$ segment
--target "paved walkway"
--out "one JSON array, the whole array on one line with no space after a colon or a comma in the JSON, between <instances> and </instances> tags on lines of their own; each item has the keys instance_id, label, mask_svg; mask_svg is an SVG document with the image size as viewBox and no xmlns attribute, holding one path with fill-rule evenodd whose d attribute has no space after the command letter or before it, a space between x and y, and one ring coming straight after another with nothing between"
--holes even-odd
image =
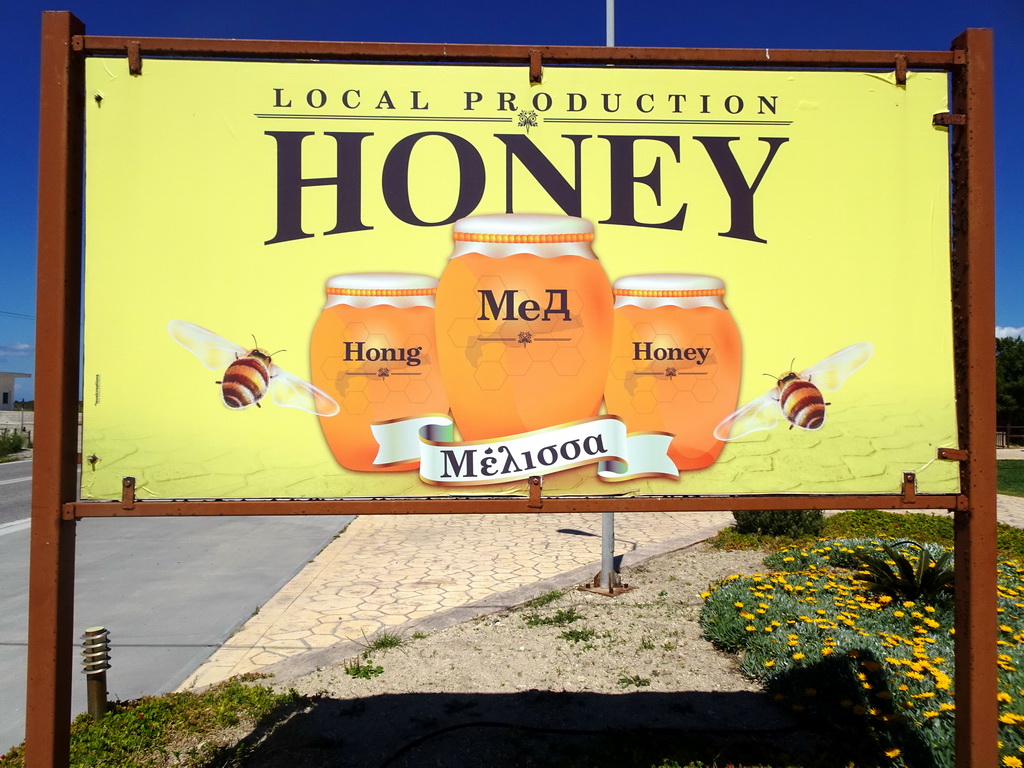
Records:
<instances>
[{"instance_id":1,"label":"paved walkway","mask_svg":"<svg viewBox=\"0 0 1024 768\"><path fill-rule=\"evenodd\" d=\"M500 596L511 605L563 584L566 574L582 583L601 570L601 514L559 513L505 515L416 515L359 517L200 667L180 688L203 686L341 641L370 639L376 632L457 608L478 606L463 618L494 611L493 597ZM708 538L733 521L730 512L698 513L619 513L615 514L616 555L624 555L627 562ZM509 603L509 590L517 596Z\"/></svg>"},{"instance_id":2,"label":"paved walkway","mask_svg":"<svg viewBox=\"0 0 1024 768\"><path fill-rule=\"evenodd\" d=\"M409 623L436 628L522 602L547 590L585 582L600 570L601 514L549 514L502 515L416 515L359 517L182 684L181 689L205 686L242 673L255 671L305 653L312 668L320 650L343 641L363 641L380 631L405 625L401 631L412 631ZM615 514L616 552L628 563L693 544L713 535L734 521L730 512L697 513L619 513ZM999 496L997 508L998 520L1024 529L1024 498ZM999 458L1024 458L1024 451L1000 452Z\"/></svg>"}]
</instances>

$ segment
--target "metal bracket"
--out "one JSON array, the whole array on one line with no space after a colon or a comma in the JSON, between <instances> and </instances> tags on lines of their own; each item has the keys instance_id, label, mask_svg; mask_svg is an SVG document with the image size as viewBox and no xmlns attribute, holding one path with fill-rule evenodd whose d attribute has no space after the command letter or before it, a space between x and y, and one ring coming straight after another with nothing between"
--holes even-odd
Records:
<instances>
[{"instance_id":1,"label":"metal bracket","mask_svg":"<svg viewBox=\"0 0 1024 768\"><path fill-rule=\"evenodd\" d=\"M123 487L121 505L123 510L134 510L136 501L135 490L135 477L123 477L122 482Z\"/></svg>"},{"instance_id":2,"label":"metal bracket","mask_svg":"<svg viewBox=\"0 0 1024 768\"><path fill-rule=\"evenodd\" d=\"M132 40L127 43L126 47L129 66L129 73L132 75L142 75L142 69L141 46L138 40Z\"/></svg>"},{"instance_id":3,"label":"metal bracket","mask_svg":"<svg viewBox=\"0 0 1024 768\"><path fill-rule=\"evenodd\" d=\"M531 476L528 481L529 489L529 498L528 507L534 509L539 509L543 508L543 502L541 494L543 484L543 480L541 476Z\"/></svg>"},{"instance_id":4,"label":"metal bracket","mask_svg":"<svg viewBox=\"0 0 1024 768\"><path fill-rule=\"evenodd\" d=\"M937 452L938 459L943 460L956 461L960 462L967 461L969 457L969 453L968 450L947 448L940 447Z\"/></svg>"},{"instance_id":5,"label":"metal bracket","mask_svg":"<svg viewBox=\"0 0 1024 768\"><path fill-rule=\"evenodd\" d=\"M905 86L907 82L907 70L908 66L906 54L897 54L895 58L895 74L896 84L899 86Z\"/></svg>"},{"instance_id":6,"label":"metal bracket","mask_svg":"<svg viewBox=\"0 0 1024 768\"><path fill-rule=\"evenodd\" d=\"M966 125L967 117L965 114L955 113L938 113L933 116L933 125L940 126L948 126L955 125L959 126Z\"/></svg>"},{"instance_id":7,"label":"metal bracket","mask_svg":"<svg viewBox=\"0 0 1024 768\"><path fill-rule=\"evenodd\" d=\"M605 596L614 597L632 590L636 588L622 582L618 573L613 571L610 575L610 584L606 587L601 586L601 572L597 573L590 584L582 585L578 587L578 591L584 591L591 592Z\"/></svg>"},{"instance_id":8,"label":"metal bracket","mask_svg":"<svg viewBox=\"0 0 1024 768\"><path fill-rule=\"evenodd\" d=\"M540 50L536 49L530 49L529 54L529 78L530 84L538 84L542 83L543 70L542 67L542 55Z\"/></svg>"},{"instance_id":9,"label":"metal bracket","mask_svg":"<svg viewBox=\"0 0 1024 768\"><path fill-rule=\"evenodd\" d=\"M913 503L917 501L916 482L916 474L912 471L906 471L902 473L902 500L907 503Z\"/></svg>"}]
</instances>

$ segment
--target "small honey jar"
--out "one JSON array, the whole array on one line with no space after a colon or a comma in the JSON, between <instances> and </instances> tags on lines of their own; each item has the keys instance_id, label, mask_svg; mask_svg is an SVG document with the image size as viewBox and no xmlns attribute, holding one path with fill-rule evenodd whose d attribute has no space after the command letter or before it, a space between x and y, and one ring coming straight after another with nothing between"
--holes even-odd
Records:
<instances>
[{"instance_id":1,"label":"small honey jar","mask_svg":"<svg viewBox=\"0 0 1024 768\"><path fill-rule=\"evenodd\" d=\"M436 321L439 359L455 422L465 440L491 439L551 427L597 415L602 398L612 332L612 299L610 283L591 247L595 232L589 220L559 215L511 214L469 217L454 223L455 248L438 283Z\"/></svg>"},{"instance_id":2,"label":"small honey jar","mask_svg":"<svg viewBox=\"0 0 1024 768\"><path fill-rule=\"evenodd\" d=\"M725 289L723 281L713 276L682 274L649 274L624 277L614 282L614 330L611 361L604 395L607 412L623 419L629 431L660 431L674 435L668 454L680 471L706 468L718 458L724 444L712 434L717 424L736 409L739 391L742 357L739 331L724 301Z\"/></svg>"},{"instance_id":3,"label":"small honey jar","mask_svg":"<svg viewBox=\"0 0 1024 768\"><path fill-rule=\"evenodd\" d=\"M332 276L326 283L327 300L313 331L311 346L312 381L339 402L340 414L320 420L325 437L336 460L345 468L363 471L393 471L416 468L417 462L375 465L379 446L371 433L371 424L431 414L448 414L448 404L438 365L434 333L434 300L438 280L425 275L401 273L360 273Z\"/></svg>"}]
</instances>

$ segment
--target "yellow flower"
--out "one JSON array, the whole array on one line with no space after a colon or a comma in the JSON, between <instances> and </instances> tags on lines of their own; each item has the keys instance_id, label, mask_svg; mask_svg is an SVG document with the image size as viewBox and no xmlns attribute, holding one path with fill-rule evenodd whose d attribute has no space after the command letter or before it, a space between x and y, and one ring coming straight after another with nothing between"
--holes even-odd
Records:
<instances>
[{"instance_id":1,"label":"yellow flower","mask_svg":"<svg viewBox=\"0 0 1024 768\"><path fill-rule=\"evenodd\" d=\"M734 602L734 607L741 608L745 607L744 606L744 603L737 601L738 602Z\"/></svg>"},{"instance_id":2,"label":"yellow flower","mask_svg":"<svg viewBox=\"0 0 1024 768\"><path fill-rule=\"evenodd\" d=\"M885 755L890 758L895 758L901 754L901 749L896 748L885 751Z\"/></svg>"},{"instance_id":3,"label":"yellow flower","mask_svg":"<svg viewBox=\"0 0 1024 768\"><path fill-rule=\"evenodd\" d=\"M772 667L776 664L774 660L768 660L764 662L764 666L768 667Z\"/></svg>"},{"instance_id":4,"label":"yellow flower","mask_svg":"<svg viewBox=\"0 0 1024 768\"><path fill-rule=\"evenodd\" d=\"M1024 765L1020 759L1015 756L1008 755L1003 757L1002 764L1011 768L1022 768Z\"/></svg>"},{"instance_id":5,"label":"yellow flower","mask_svg":"<svg viewBox=\"0 0 1024 768\"><path fill-rule=\"evenodd\" d=\"M709 592L703 592L699 594L701 598L706 600L712 594Z\"/></svg>"},{"instance_id":6,"label":"yellow flower","mask_svg":"<svg viewBox=\"0 0 1024 768\"><path fill-rule=\"evenodd\" d=\"M1012 698L1009 693L1003 692L999 692L997 695L997 700L1003 702L1008 703L1012 702Z\"/></svg>"},{"instance_id":7,"label":"yellow flower","mask_svg":"<svg viewBox=\"0 0 1024 768\"><path fill-rule=\"evenodd\" d=\"M799 652L792 654L792 658L795 660L799 660L804 658L805 654Z\"/></svg>"}]
</instances>

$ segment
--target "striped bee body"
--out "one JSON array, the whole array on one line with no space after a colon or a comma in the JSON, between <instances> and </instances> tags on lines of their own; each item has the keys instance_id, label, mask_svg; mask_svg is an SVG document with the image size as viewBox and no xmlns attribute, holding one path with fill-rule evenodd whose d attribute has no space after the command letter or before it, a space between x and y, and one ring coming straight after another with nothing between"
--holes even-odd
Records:
<instances>
[{"instance_id":1,"label":"striped bee body","mask_svg":"<svg viewBox=\"0 0 1024 768\"><path fill-rule=\"evenodd\" d=\"M220 384L223 401L227 407L235 409L245 408L255 404L259 408L259 402L267 392L271 377L270 368L271 358L254 348L246 355L239 357L228 365Z\"/></svg>"},{"instance_id":2,"label":"striped bee body","mask_svg":"<svg viewBox=\"0 0 1024 768\"><path fill-rule=\"evenodd\" d=\"M171 338L194 355L209 370L224 370L220 382L222 400L227 409L238 410L254 405L260 408L260 401L269 393L269 401L281 406L298 409L321 416L334 416L341 410L332 397L308 382L284 370L272 362L271 355L258 348L246 349L207 329L186 321L170 320L167 327Z\"/></svg>"},{"instance_id":3,"label":"striped bee body","mask_svg":"<svg viewBox=\"0 0 1024 768\"><path fill-rule=\"evenodd\" d=\"M820 429L824 423L827 405L818 387L809 381L800 377L795 373L791 372L778 380L779 405L783 415L790 423L790 430L795 426L808 430Z\"/></svg>"},{"instance_id":4,"label":"striped bee body","mask_svg":"<svg viewBox=\"0 0 1024 768\"><path fill-rule=\"evenodd\" d=\"M873 354L873 345L868 342L860 342L844 348L799 373L789 371L778 377L766 373L777 382L773 390L747 403L720 422L713 432L716 439L724 441L736 439L756 431L772 429L778 424L780 413L790 424L790 429L797 427L806 430L817 430L824 426L827 404L822 395L822 390L832 392L837 391L851 375L865 365Z\"/></svg>"}]
</instances>

